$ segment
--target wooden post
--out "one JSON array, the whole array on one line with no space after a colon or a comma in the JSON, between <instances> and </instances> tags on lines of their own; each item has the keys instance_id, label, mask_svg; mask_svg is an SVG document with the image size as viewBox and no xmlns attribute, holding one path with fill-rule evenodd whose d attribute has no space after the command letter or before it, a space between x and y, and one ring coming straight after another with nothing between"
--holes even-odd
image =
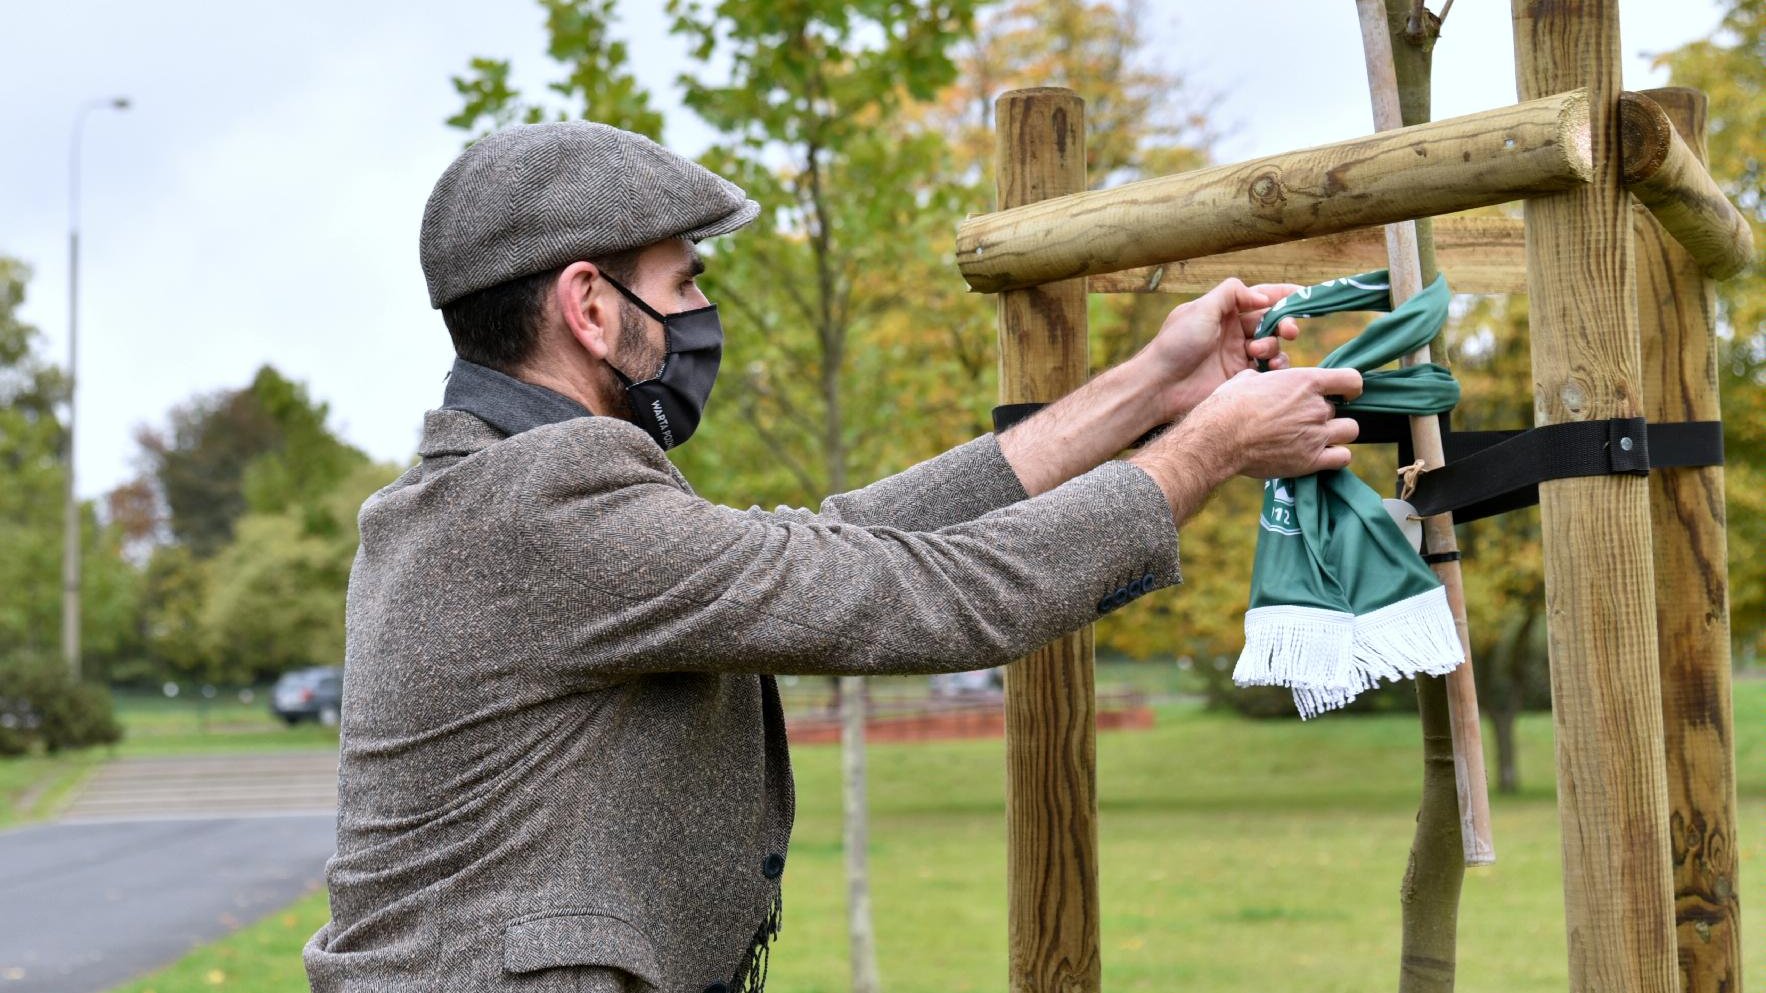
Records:
<instances>
[{"instance_id":1,"label":"wooden post","mask_svg":"<svg viewBox=\"0 0 1766 993\"><path fill-rule=\"evenodd\" d=\"M1668 834L1648 480L1637 476L1612 475L1547 481L1540 489L1571 991L1675 993L1673 913ZM1530 292L1535 420L1540 425L1644 415L1630 205L1620 179L1620 143L1617 125L1621 57L1617 0L1512 0L1518 84L1522 99L1586 86L1594 179L1586 186L1526 201L1525 226Z\"/></svg>"},{"instance_id":2,"label":"wooden post","mask_svg":"<svg viewBox=\"0 0 1766 993\"><path fill-rule=\"evenodd\" d=\"M1679 969L1683 993L1733 993L1742 989L1737 871L1737 833L1723 471L1722 466L1656 469L1650 483L1657 599L1656 626L1661 668ZM1646 409L1651 422L1720 420L1713 285L1696 258L1642 207L1635 208L1639 315L1643 343ZM1705 160L1705 96L1696 90L1681 88L1646 92L1663 109L1700 164Z\"/></svg>"},{"instance_id":3,"label":"wooden post","mask_svg":"<svg viewBox=\"0 0 1766 993\"><path fill-rule=\"evenodd\" d=\"M1012 664L1005 673L1006 709L1009 942L1009 989L1014 993L1097 993L1100 983L1095 726L1092 631L1089 625ZM1052 402L1083 384L1089 374L1085 280L1072 279L999 294L1000 402ZM1084 103L1074 92L1056 87L1009 91L997 101L997 199L1003 209L1085 189Z\"/></svg>"}]
</instances>

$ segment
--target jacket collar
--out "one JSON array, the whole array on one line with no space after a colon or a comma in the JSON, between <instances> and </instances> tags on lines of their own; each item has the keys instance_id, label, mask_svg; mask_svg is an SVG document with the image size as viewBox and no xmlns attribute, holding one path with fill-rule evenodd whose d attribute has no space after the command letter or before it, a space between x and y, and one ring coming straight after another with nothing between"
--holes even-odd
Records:
<instances>
[{"instance_id":1,"label":"jacket collar","mask_svg":"<svg viewBox=\"0 0 1766 993\"><path fill-rule=\"evenodd\" d=\"M457 358L448 377L441 408L426 412L417 455L424 458L471 454L510 436L544 425L594 415L580 404L549 389L530 384L483 366Z\"/></svg>"},{"instance_id":2,"label":"jacket collar","mask_svg":"<svg viewBox=\"0 0 1766 993\"><path fill-rule=\"evenodd\" d=\"M459 410L435 409L425 412L422 432L417 451L418 456L425 459L439 457L468 455L488 447L508 436L469 412Z\"/></svg>"},{"instance_id":3,"label":"jacket collar","mask_svg":"<svg viewBox=\"0 0 1766 993\"><path fill-rule=\"evenodd\" d=\"M549 389L520 380L493 369L457 357L447 380L441 409L468 412L509 437L545 425L594 415L576 401Z\"/></svg>"}]
</instances>

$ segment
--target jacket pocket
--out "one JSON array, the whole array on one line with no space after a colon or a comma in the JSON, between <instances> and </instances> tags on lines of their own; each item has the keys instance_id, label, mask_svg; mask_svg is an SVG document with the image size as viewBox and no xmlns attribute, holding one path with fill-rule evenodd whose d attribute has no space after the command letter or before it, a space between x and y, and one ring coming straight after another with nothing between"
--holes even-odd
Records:
<instances>
[{"instance_id":1,"label":"jacket pocket","mask_svg":"<svg viewBox=\"0 0 1766 993\"><path fill-rule=\"evenodd\" d=\"M536 915L509 922L503 933L504 971L517 974L563 967L596 966L616 968L629 973L655 989L665 986L652 944L640 930L620 918L598 913L567 911Z\"/></svg>"}]
</instances>

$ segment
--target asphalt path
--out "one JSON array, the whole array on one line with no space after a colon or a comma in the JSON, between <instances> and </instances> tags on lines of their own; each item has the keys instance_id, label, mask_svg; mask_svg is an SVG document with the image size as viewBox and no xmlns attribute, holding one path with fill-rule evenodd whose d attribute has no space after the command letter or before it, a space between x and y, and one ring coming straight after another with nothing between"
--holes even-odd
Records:
<instances>
[{"instance_id":1,"label":"asphalt path","mask_svg":"<svg viewBox=\"0 0 1766 993\"><path fill-rule=\"evenodd\" d=\"M174 960L193 947L210 941L284 906L321 883L324 862L334 849L334 816L328 812L286 815L158 818L38 824L0 833L0 991L7 993L98 993Z\"/></svg>"}]
</instances>

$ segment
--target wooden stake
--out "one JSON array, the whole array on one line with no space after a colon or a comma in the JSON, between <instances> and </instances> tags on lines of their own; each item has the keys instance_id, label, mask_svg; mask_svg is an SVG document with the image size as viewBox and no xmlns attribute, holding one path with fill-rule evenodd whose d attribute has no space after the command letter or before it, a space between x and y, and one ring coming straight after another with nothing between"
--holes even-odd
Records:
<instances>
[{"instance_id":1,"label":"wooden stake","mask_svg":"<svg viewBox=\"0 0 1766 993\"><path fill-rule=\"evenodd\" d=\"M1431 568L1445 587L1461 645L1464 662L1446 678L1464 862L1471 866L1491 865L1495 861L1484 759L1460 564L1457 559L1433 564ZM1357 0L1377 131L1390 131L1403 125L1384 0ZM1407 221L1386 227L1392 303L1395 307L1424 289L1415 222ZM1445 465L1444 446L1437 417L1410 417L1413 449L1429 470ZM1425 544L1432 553L1458 553L1451 513L1424 519ZM1425 345L1403 359L1405 366L1430 362L1431 346Z\"/></svg>"},{"instance_id":2,"label":"wooden stake","mask_svg":"<svg viewBox=\"0 0 1766 993\"><path fill-rule=\"evenodd\" d=\"M1613 475L1547 481L1540 489L1571 990L1675 993L1674 940L1665 771L1648 482L1636 476ZM1621 57L1617 0L1512 0L1518 82L1521 99L1586 86L1594 177L1588 186L1527 201L1525 210L1536 424L1644 416L1629 199L1621 184L1618 103Z\"/></svg>"},{"instance_id":3,"label":"wooden stake","mask_svg":"<svg viewBox=\"0 0 1766 993\"><path fill-rule=\"evenodd\" d=\"M1043 647L1006 669L1006 713L1009 937L1009 989L1014 993L1096 993L1100 985L1095 748L1095 701L1092 630L1089 626ZM1000 401L1006 403L1054 401L1083 384L1089 373L1085 281L1068 280L999 295ZM1085 189L1084 103L1074 92L1053 87L1009 91L997 101L997 194L1003 209Z\"/></svg>"},{"instance_id":4,"label":"wooden stake","mask_svg":"<svg viewBox=\"0 0 1766 993\"><path fill-rule=\"evenodd\" d=\"M1656 628L1661 666L1679 970L1683 993L1733 993L1742 989L1737 871L1737 831L1723 466L1655 469L1650 486L1656 580ZM1699 261L1642 208L1635 208L1639 317L1643 344L1646 408L1650 422L1720 420L1713 282L1700 271ZM1648 90L1700 164L1704 159L1706 97L1694 89Z\"/></svg>"},{"instance_id":5,"label":"wooden stake","mask_svg":"<svg viewBox=\"0 0 1766 993\"><path fill-rule=\"evenodd\" d=\"M1312 237L1418 217L1456 212L1582 185L1590 174L1586 95L1575 90L1516 105L1299 151L1072 195L968 219L958 227L956 258L971 289L991 292Z\"/></svg>"}]
</instances>

